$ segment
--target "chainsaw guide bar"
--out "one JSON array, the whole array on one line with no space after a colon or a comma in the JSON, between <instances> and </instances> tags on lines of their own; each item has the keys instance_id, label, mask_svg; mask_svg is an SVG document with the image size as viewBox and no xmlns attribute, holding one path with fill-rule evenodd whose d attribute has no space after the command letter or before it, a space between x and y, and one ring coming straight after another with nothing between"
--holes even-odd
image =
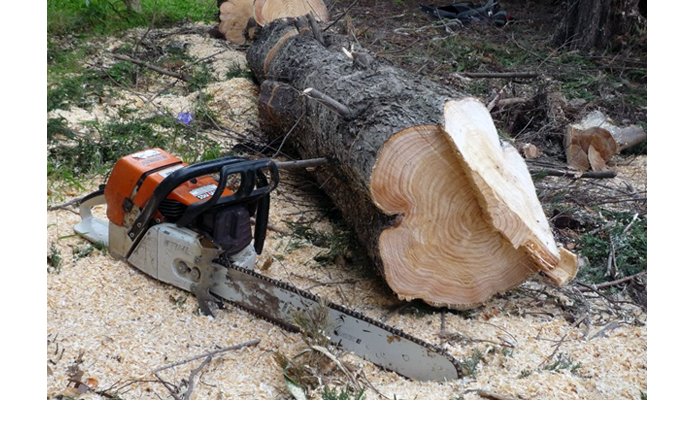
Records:
<instances>
[{"instance_id":1,"label":"chainsaw guide bar","mask_svg":"<svg viewBox=\"0 0 696 433\"><path fill-rule=\"evenodd\" d=\"M361 313L331 302L323 301L316 295L299 289L286 283L272 279L236 265L221 258L214 261L228 270L227 284L212 286L211 292L250 313L294 332L301 331L295 323L298 314L305 314L315 308L326 308L328 312L328 323L324 324L326 335L332 343L365 359L411 379L427 381L455 380L464 376L460 363L443 349L369 317Z\"/></svg>"}]
</instances>

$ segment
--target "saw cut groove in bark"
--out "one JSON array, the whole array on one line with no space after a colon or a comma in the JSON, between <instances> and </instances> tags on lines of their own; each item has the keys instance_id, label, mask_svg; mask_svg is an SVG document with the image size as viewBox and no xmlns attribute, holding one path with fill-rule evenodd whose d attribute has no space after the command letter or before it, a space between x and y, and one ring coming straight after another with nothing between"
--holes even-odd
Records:
<instances>
[{"instance_id":1,"label":"saw cut groove in bark","mask_svg":"<svg viewBox=\"0 0 696 433\"><path fill-rule=\"evenodd\" d=\"M306 20L278 20L265 26L247 52L248 65L261 83L259 112L261 126L280 143L290 143L303 159L326 157L330 163L315 170L316 179L352 227L387 284L402 299L421 299L433 305L465 309L483 302L495 294L510 289L540 270L560 285L575 273L575 255L563 256L553 240L524 161L512 146L502 147L486 107L471 97L379 61L359 63L344 54L351 42L331 34L324 35L325 46L316 40ZM315 89L315 97L308 97L304 89Z\"/></svg>"}]
</instances>

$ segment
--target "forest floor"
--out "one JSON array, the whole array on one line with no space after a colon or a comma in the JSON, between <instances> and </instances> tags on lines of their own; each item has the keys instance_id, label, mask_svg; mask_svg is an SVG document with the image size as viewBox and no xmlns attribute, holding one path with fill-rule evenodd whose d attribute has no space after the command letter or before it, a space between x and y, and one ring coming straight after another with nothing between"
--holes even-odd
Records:
<instances>
[{"instance_id":1,"label":"forest floor","mask_svg":"<svg viewBox=\"0 0 696 433\"><path fill-rule=\"evenodd\" d=\"M336 353L350 375L325 360L300 356L308 346L302 338L231 307L212 319L199 314L194 296L151 279L73 234L72 226L80 220L73 205L60 205L98 188L119 156L146 148L160 147L182 156L188 163L234 153L253 157L268 156L268 139L258 132L256 108L257 88L246 65L244 48L209 36L210 23L190 23L129 29L112 34L81 36L48 33L48 73L47 398L200 399L284 399L298 396L277 360L294 359L311 370L297 384L306 398L429 399L510 398L533 399L647 399L647 145L614 157L609 165L618 175L611 179L562 178L544 175L543 167L564 167L562 135L566 125L548 117L543 103L556 91L566 99L564 117L571 123L597 108L621 124L638 124L647 129L646 70L644 51L632 46L617 53L579 54L550 46L556 18L552 10L531 9L531 1L503 2L515 20L503 27L480 23L466 26L432 21L414 1L374 2L335 1L333 17L348 11L332 29L348 34L381 59L450 86L468 90L485 103L519 96L530 102L491 110L501 134L519 143L534 143L544 155L527 163L534 169L537 192L559 242L579 255L582 267L576 281L559 290L534 279L470 311L453 311L399 301L375 273L341 217L308 174L286 174L272 197L271 218L272 227L257 271L360 311L442 347L464 363L467 377L445 384L413 382L346 353ZM462 74L480 71L534 71L540 76L529 79L468 79ZM116 58L112 54L127 55L188 77L186 82ZM169 364L256 339L258 344L173 366ZM191 114L192 122L182 122L182 114Z\"/></svg>"}]
</instances>

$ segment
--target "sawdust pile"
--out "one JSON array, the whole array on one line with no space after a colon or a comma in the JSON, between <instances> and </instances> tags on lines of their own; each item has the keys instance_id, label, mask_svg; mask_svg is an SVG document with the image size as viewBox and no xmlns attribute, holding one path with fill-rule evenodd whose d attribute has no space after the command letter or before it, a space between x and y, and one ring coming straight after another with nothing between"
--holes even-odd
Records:
<instances>
[{"instance_id":1,"label":"sawdust pile","mask_svg":"<svg viewBox=\"0 0 696 433\"><path fill-rule=\"evenodd\" d=\"M401 303L361 259L362 252L349 241L350 235L332 215L321 193L307 177L285 174L278 190L272 195L271 230L262 256L258 260L258 271L359 311L430 342L443 345L453 356L463 361L469 376L451 383L418 383L381 369L350 354L341 354L340 361L362 379L365 398L430 399L473 399L499 397L531 399L639 399L647 388L647 316L640 308L626 309L621 316L606 316L611 307L595 299L590 310L578 315L570 308L570 294L534 281L496 298L483 307L467 312L440 311L423 305ZM215 319L199 315L194 295L153 280L75 236L72 227L80 219L71 208L48 211L47 254L56 258L47 275L47 398L202 399L285 399L293 397L275 357L279 353L291 357L307 348L303 338L232 307L219 312ZM215 59L210 66L219 80L208 87L226 127L241 130L254 123L256 87L246 78L225 79L224 73L232 61L242 64L244 56L223 43L204 36L172 33L168 42L179 40L193 57ZM153 82L149 93L135 96L125 91L89 110L76 108L48 114L66 118L71 126L79 129L88 120L118 116L118 106L127 105L137 110L132 116L163 109L172 115L189 109L195 95L156 95L170 81L162 76L160 85ZM80 196L104 179L87 180L84 189L65 187L49 196L49 204ZM207 360L205 354L253 340L249 347L219 353ZM307 398L322 398L322 387L308 391ZM347 240L338 247L325 239ZM336 382L328 385L341 386L340 373L335 373Z\"/></svg>"}]
</instances>

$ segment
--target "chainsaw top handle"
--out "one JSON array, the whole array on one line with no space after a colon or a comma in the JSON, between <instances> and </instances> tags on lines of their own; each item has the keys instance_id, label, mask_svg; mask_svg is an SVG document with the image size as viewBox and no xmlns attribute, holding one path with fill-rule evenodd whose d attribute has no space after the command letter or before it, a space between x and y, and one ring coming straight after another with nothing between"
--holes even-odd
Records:
<instances>
[{"instance_id":1,"label":"chainsaw top handle","mask_svg":"<svg viewBox=\"0 0 696 433\"><path fill-rule=\"evenodd\" d=\"M176 222L178 226L187 227L200 215L213 207L259 201L260 210L268 212L270 192L276 188L279 182L278 169L274 161L268 159L252 160L236 157L225 157L219 159L197 163L178 169L167 176L155 189L152 196L143 209L128 233L128 237L136 243L148 228L150 221L164 199L175 189L183 183L201 176L215 174L219 175L218 184L213 194L204 200L190 205ZM229 177L236 174L240 174L240 185L234 194L223 197L223 193L226 187ZM257 226L255 231L256 245L260 241L262 246L267 222L267 215L259 215L262 221L260 225L257 217ZM264 171L269 171L270 179L266 178Z\"/></svg>"}]
</instances>

